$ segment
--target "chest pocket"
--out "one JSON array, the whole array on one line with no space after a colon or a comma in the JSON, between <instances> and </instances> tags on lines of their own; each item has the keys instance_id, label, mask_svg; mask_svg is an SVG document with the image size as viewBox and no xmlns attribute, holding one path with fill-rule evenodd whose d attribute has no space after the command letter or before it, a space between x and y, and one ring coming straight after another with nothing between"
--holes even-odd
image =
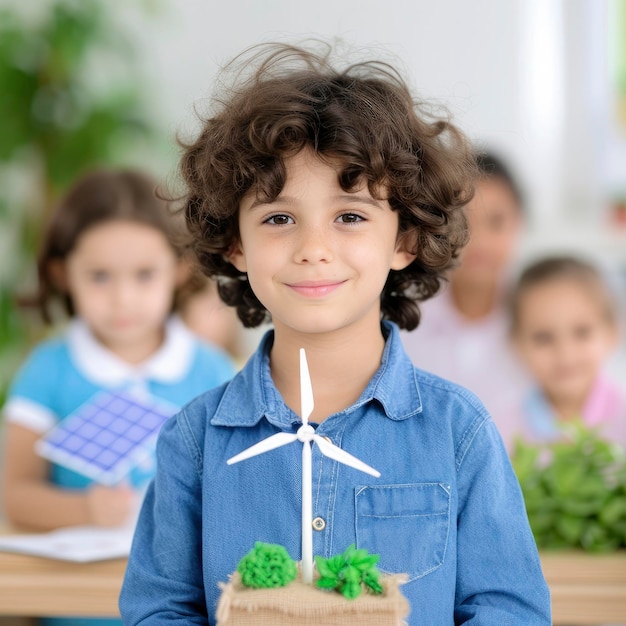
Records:
<instances>
[{"instance_id":1,"label":"chest pocket","mask_svg":"<svg viewBox=\"0 0 626 626\"><path fill-rule=\"evenodd\" d=\"M442 483L415 483L402 485L370 486L357 488L355 498L357 547L380 554L379 569L387 573L406 573L411 581L424 576L441 566L445 557L449 528L450 504L450 486Z\"/></svg>"}]
</instances>

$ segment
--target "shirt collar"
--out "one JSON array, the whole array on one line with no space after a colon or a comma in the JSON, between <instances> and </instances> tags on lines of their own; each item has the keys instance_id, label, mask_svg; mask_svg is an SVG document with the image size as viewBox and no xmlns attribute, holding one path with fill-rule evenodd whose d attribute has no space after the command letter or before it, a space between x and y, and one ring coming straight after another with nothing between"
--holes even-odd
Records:
<instances>
[{"instance_id":1,"label":"shirt collar","mask_svg":"<svg viewBox=\"0 0 626 626\"><path fill-rule=\"evenodd\" d=\"M245 366L229 384L212 419L210 424L221 426L254 426L264 417L271 423L280 428L289 428L301 419L285 405L271 378L269 362L269 355L275 332L271 330L266 333L258 349ZM357 402L342 412L347 414L375 400L379 402L386 417L393 420L403 420L422 412L422 404L414 366L404 351L399 335L398 327L394 323L385 321L382 326L386 341L380 368L373 377Z\"/></svg>"},{"instance_id":2,"label":"shirt collar","mask_svg":"<svg viewBox=\"0 0 626 626\"><path fill-rule=\"evenodd\" d=\"M558 436L566 422L561 422L545 396L540 389L535 388L528 395L525 400L526 413L534 432L542 437L551 438ZM611 403L615 403L617 394L607 380L600 376L596 381L582 410L581 421L588 426L593 427L605 420L610 413Z\"/></svg>"},{"instance_id":3,"label":"shirt collar","mask_svg":"<svg viewBox=\"0 0 626 626\"><path fill-rule=\"evenodd\" d=\"M550 439L555 438L559 432L557 419L549 403L544 395L539 388L533 388L524 399L524 404L525 414L529 423L531 431L534 435L541 438Z\"/></svg>"},{"instance_id":4,"label":"shirt collar","mask_svg":"<svg viewBox=\"0 0 626 626\"><path fill-rule=\"evenodd\" d=\"M67 331L67 337L70 356L75 366L84 376L95 384L109 387L131 382L150 380L166 383L172 383L181 380L189 370L194 352L195 338L178 317L172 316L165 325L165 338L161 347L148 360L136 365L128 364L100 343L82 319L76 317L70 324Z\"/></svg>"}]
</instances>

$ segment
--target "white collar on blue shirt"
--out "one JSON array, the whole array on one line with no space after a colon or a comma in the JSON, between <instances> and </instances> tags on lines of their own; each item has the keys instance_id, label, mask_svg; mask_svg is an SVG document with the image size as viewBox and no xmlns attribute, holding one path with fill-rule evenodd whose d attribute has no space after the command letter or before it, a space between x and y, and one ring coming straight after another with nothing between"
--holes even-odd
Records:
<instances>
[{"instance_id":1,"label":"white collar on blue shirt","mask_svg":"<svg viewBox=\"0 0 626 626\"><path fill-rule=\"evenodd\" d=\"M115 386L131 381L150 380L166 383L173 383L183 378L189 369L194 352L195 338L178 317L173 316L166 322L164 342L157 352L145 361L136 365L129 364L122 360L100 343L85 323L79 318L75 318L69 325L66 333L70 355L74 364L83 375L94 383L108 387Z\"/></svg>"}]
</instances>

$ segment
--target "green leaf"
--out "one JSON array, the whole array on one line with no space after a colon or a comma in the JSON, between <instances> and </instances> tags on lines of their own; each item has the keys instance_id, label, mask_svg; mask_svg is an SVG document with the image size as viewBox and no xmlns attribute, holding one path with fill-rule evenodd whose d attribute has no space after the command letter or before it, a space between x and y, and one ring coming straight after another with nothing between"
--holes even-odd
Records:
<instances>
[{"instance_id":1,"label":"green leaf","mask_svg":"<svg viewBox=\"0 0 626 626\"><path fill-rule=\"evenodd\" d=\"M380 558L380 554L369 554L365 549L361 549L355 551L352 556L349 560L350 564L357 568L363 572L368 570L378 562Z\"/></svg>"},{"instance_id":2,"label":"green leaf","mask_svg":"<svg viewBox=\"0 0 626 626\"><path fill-rule=\"evenodd\" d=\"M357 549L353 543L342 554L334 556L328 559L318 556L314 558L320 576L316 583L319 588L336 589L347 598L352 599L361 594L362 586L366 585L374 593L378 593L382 588L379 582L379 573L374 564L379 560L379 555L375 554L371 555L364 549Z\"/></svg>"},{"instance_id":3,"label":"green leaf","mask_svg":"<svg viewBox=\"0 0 626 626\"><path fill-rule=\"evenodd\" d=\"M534 533L539 534L547 530L550 530L554 525L554 521L557 514L548 511L548 512L539 511L534 514L529 516L529 522Z\"/></svg>"},{"instance_id":4,"label":"green leaf","mask_svg":"<svg viewBox=\"0 0 626 626\"><path fill-rule=\"evenodd\" d=\"M330 566L329 559L324 558L319 556L315 556L314 558L317 569L320 574L321 578L333 579L337 579L337 571Z\"/></svg>"},{"instance_id":5,"label":"green leaf","mask_svg":"<svg viewBox=\"0 0 626 626\"><path fill-rule=\"evenodd\" d=\"M538 448L525 444L522 439L515 440L512 458L513 467L520 482L524 482L533 475L537 463L538 455Z\"/></svg>"},{"instance_id":6,"label":"green leaf","mask_svg":"<svg viewBox=\"0 0 626 626\"><path fill-rule=\"evenodd\" d=\"M338 587L340 581L337 577L329 578L321 577L316 580L316 585L321 588L326 589L334 589Z\"/></svg>"},{"instance_id":7,"label":"green leaf","mask_svg":"<svg viewBox=\"0 0 626 626\"><path fill-rule=\"evenodd\" d=\"M341 577L346 584L351 584L360 583L361 579L361 572L354 566L349 565L341 572Z\"/></svg>"},{"instance_id":8,"label":"green leaf","mask_svg":"<svg viewBox=\"0 0 626 626\"><path fill-rule=\"evenodd\" d=\"M362 591L361 586L359 582L351 582L353 583L348 583L344 585L340 588L341 593L348 599L354 599L360 596Z\"/></svg>"},{"instance_id":9,"label":"green leaf","mask_svg":"<svg viewBox=\"0 0 626 626\"><path fill-rule=\"evenodd\" d=\"M599 520L606 526L613 526L620 520L626 519L626 498L622 495L613 495L607 499L607 501L600 510L598 516Z\"/></svg>"},{"instance_id":10,"label":"green leaf","mask_svg":"<svg viewBox=\"0 0 626 626\"><path fill-rule=\"evenodd\" d=\"M0 59L0 118L2 122L0 126L0 161L6 161L14 157L17 151L35 140L37 136L38 125L32 121L31 113L32 103L39 88L37 76L26 72L20 68L8 65L5 60Z\"/></svg>"},{"instance_id":11,"label":"green leaf","mask_svg":"<svg viewBox=\"0 0 626 626\"><path fill-rule=\"evenodd\" d=\"M583 518L571 515L563 514L556 517L555 522L556 528L561 535L570 545L574 545L580 542L582 536L585 528L585 523Z\"/></svg>"},{"instance_id":12,"label":"green leaf","mask_svg":"<svg viewBox=\"0 0 626 626\"><path fill-rule=\"evenodd\" d=\"M347 564L346 560L343 555L335 555L328 560L328 565L332 572L336 574L340 572L345 568Z\"/></svg>"},{"instance_id":13,"label":"green leaf","mask_svg":"<svg viewBox=\"0 0 626 626\"><path fill-rule=\"evenodd\" d=\"M382 593L383 589L382 585L380 583L380 572L375 568L363 573L363 582L368 588L371 592L377 594Z\"/></svg>"},{"instance_id":14,"label":"green leaf","mask_svg":"<svg viewBox=\"0 0 626 626\"><path fill-rule=\"evenodd\" d=\"M583 518L589 517L602 510L603 504L607 498L607 495L600 493L594 497L588 498L575 499L573 498L561 500L560 505L562 511Z\"/></svg>"}]
</instances>

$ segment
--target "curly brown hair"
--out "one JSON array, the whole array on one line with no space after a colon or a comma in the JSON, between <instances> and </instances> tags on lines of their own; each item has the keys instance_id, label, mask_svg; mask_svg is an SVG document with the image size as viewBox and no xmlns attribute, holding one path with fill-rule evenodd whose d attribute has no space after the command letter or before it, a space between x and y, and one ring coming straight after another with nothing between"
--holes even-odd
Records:
<instances>
[{"instance_id":1,"label":"curly brown hair","mask_svg":"<svg viewBox=\"0 0 626 626\"><path fill-rule=\"evenodd\" d=\"M331 46L320 53L286 44L267 44L249 49L234 61L239 83L214 99L213 113L204 120L201 132L193 142L185 143L180 168L185 188L184 211L195 254L205 274L218 278L220 298L235 308L245 327L255 327L271 317L256 297L245 275L228 262L228 252L238 240L238 211L242 198L251 190L268 202L277 198L286 181L285 159L309 147L318 157L340 163L339 183L344 191L355 191L365 182L374 197L383 189L392 209L399 213L399 234L405 234L415 245L416 258L405 270L391 271L381 296L381 316L410 331L420 323L419 302L434 295L468 237L463 207L472 197L477 170L472 147L462 132L447 119L430 112L425 104L414 100L407 85L392 66L378 61L360 62L338 70L330 63Z\"/></svg>"}]
</instances>

